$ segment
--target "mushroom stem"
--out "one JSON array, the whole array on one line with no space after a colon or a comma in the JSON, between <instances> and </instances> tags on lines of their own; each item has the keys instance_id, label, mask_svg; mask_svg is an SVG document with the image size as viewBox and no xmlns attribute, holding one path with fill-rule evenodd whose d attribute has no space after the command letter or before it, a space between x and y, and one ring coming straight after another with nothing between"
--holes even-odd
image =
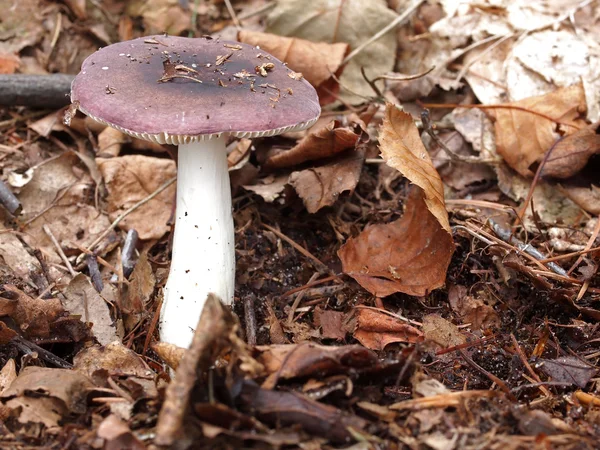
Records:
<instances>
[{"instance_id":1,"label":"mushroom stem","mask_svg":"<svg viewBox=\"0 0 600 450\"><path fill-rule=\"evenodd\" d=\"M185 348L189 347L209 292L215 293L226 305L233 302L235 271L234 231L229 177L224 136L214 139L179 145L176 217L170 273L165 289L161 313L160 336L162 341Z\"/></svg>"}]
</instances>

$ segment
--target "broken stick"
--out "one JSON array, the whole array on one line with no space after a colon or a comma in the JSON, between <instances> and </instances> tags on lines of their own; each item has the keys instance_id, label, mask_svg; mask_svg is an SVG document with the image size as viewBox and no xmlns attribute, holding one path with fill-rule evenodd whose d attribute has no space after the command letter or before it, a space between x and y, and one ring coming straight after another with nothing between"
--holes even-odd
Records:
<instances>
[{"instance_id":1,"label":"broken stick","mask_svg":"<svg viewBox=\"0 0 600 450\"><path fill-rule=\"evenodd\" d=\"M70 104L70 99L69 95L72 81L75 75L63 74L33 75L22 74L13 74L9 75L0 75L0 106L24 106L32 108L49 109L56 109Z\"/></svg>"}]
</instances>

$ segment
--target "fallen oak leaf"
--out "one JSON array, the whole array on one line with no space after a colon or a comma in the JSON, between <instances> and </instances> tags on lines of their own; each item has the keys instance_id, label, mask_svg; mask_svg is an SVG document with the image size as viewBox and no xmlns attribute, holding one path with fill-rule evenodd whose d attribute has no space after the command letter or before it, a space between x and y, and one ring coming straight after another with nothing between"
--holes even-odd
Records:
<instances>
[{"instance_id":1,"label":"fallen oak leaf","mask_svg":"<svg viewBox=\"0 0 600 450\"><path fill-rule=\"evenodd\" d=\"M339 121L332 121L326 126L319 129L315 132L307 135L292 149L278 153L268 158L264 166L269 169L276 169L294 166L310 161L326 158L354 147L358 141L360 136L349 128L341 127Z\"/></svg>"},{"instance_id":2,"label":"fallen oak leaf","mask_svg":"<svg viewBox=\"0 0 600 450\"><path fill-rule=\"evenodd\" d=\"M399 342L415 343L423 341L423 333L416 328L401 320L383 312L372 309L362 308L356 309L357 327L354 333L354 338L358 340L362 345L372 350L378 351L383 350L389 344Z\"/></svg>"},{"instance_id":3,"label":"fallen oak leaf","mask_svg":"<svg viewBox=\"0 0 600 450\"><path fill-rule=\"evenodd\" d=\"M387 102L385 114L379 137L381 155L387 165L394 168L400 172L413 183L420 187L424 192L427 207L447 232L451 233L447 212L445 206L443 184L439 174L433 166L431 159L421 140L418 130L410 114L399 110L395 105Z\"/></svg>"},{"instance_id":4,"label":"fallen oak leaf","mask_svg":"<svg viewBox=\"0 0 600 450\"><path fill-rule=\"evenodd\" d=\"M342 265L343 272L352 277L364 288L375 296L383 297L399 292L422 297L432 290L443 286L454 247L452 236L442 226L438 220L426 207L423 190L417 187L413 187L406 202L404 215L392 223L367 226L357 237L349 239L338 252Z\"/></svg>"},{"instance_id":5,"label":"fallen oak leaf","mask_svg":"<svg viewBox=\"0 0 600 450\"><path fill-rule=\"evenodd\" d=\"M349 45L345 43L312 42L308 40L291 37L286 37L268 33L241 29L238 33L238 41L259 47L287 64L293 70L302 74L304 78L312 84L318 91L320 103L325 104L330 103L335 99L335 95L339 89L339 83L333 79L332 75L340 76L343 70L342 62L349 51Z\"/></svg>"}]
</instances>

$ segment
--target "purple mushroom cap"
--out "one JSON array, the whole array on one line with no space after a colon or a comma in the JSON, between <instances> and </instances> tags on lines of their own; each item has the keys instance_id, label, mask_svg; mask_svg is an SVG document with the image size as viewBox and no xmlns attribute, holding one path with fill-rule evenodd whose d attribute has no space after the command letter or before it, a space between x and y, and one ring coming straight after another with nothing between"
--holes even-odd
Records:
<instances>
[{"instance_id":1,"label":"purple mushroom cap","mask_svg":"<svg viewBox=\"0 0 600 450\"><path fill-rule=\"evenodd\" d=\"M160 35L144 37L104 47L87 58L72 85L71 100L81 111L97 120L131 135L162 143L180 144L211 138L225 133L241 137L269 136L306 128L314 123L321 112L316 91L309 83L279 60L258 48L242 43L209 38L186 38Z\"/></svg>"}]
</instances>

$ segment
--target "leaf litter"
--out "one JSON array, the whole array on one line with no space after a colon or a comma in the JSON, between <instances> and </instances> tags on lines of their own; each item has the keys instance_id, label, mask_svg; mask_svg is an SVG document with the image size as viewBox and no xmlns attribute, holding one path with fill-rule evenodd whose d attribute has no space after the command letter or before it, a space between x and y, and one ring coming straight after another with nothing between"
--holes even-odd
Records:
<instances>
[{"instance_id":1,"label":"leaf litter","mask_svg":"<svg viewBox=\"0 0 600 450\"><path fill-rule=\"evenodd\" d=\"M82 116L73 116L71 128L62 125L62 113L15 106L0 109L0 176L22 206L20 213L3 210L0 244L0 447L125 448L261 447L344 448L534 448L595 448L598 438L598 296L600 292L598 198L598 2L549 2L534 7L516 0L489 3L415 2L372 0L306 3L299 0L103 2L66 1L60 7L38 0L0 2L7 15L0 30L0 73L77 73L83 59L101 45L150 34L236 37L275 55L318 88L324 114L310 130L274 138L231 139L228 143L236 228L237 280L233 312L211 297L188 351L158 342L159 313L168 270L176 172L172 148L130 138ZM136 249L126 256L125 234L135 231L139 236Z\"/></svg>"}]
</instances>

